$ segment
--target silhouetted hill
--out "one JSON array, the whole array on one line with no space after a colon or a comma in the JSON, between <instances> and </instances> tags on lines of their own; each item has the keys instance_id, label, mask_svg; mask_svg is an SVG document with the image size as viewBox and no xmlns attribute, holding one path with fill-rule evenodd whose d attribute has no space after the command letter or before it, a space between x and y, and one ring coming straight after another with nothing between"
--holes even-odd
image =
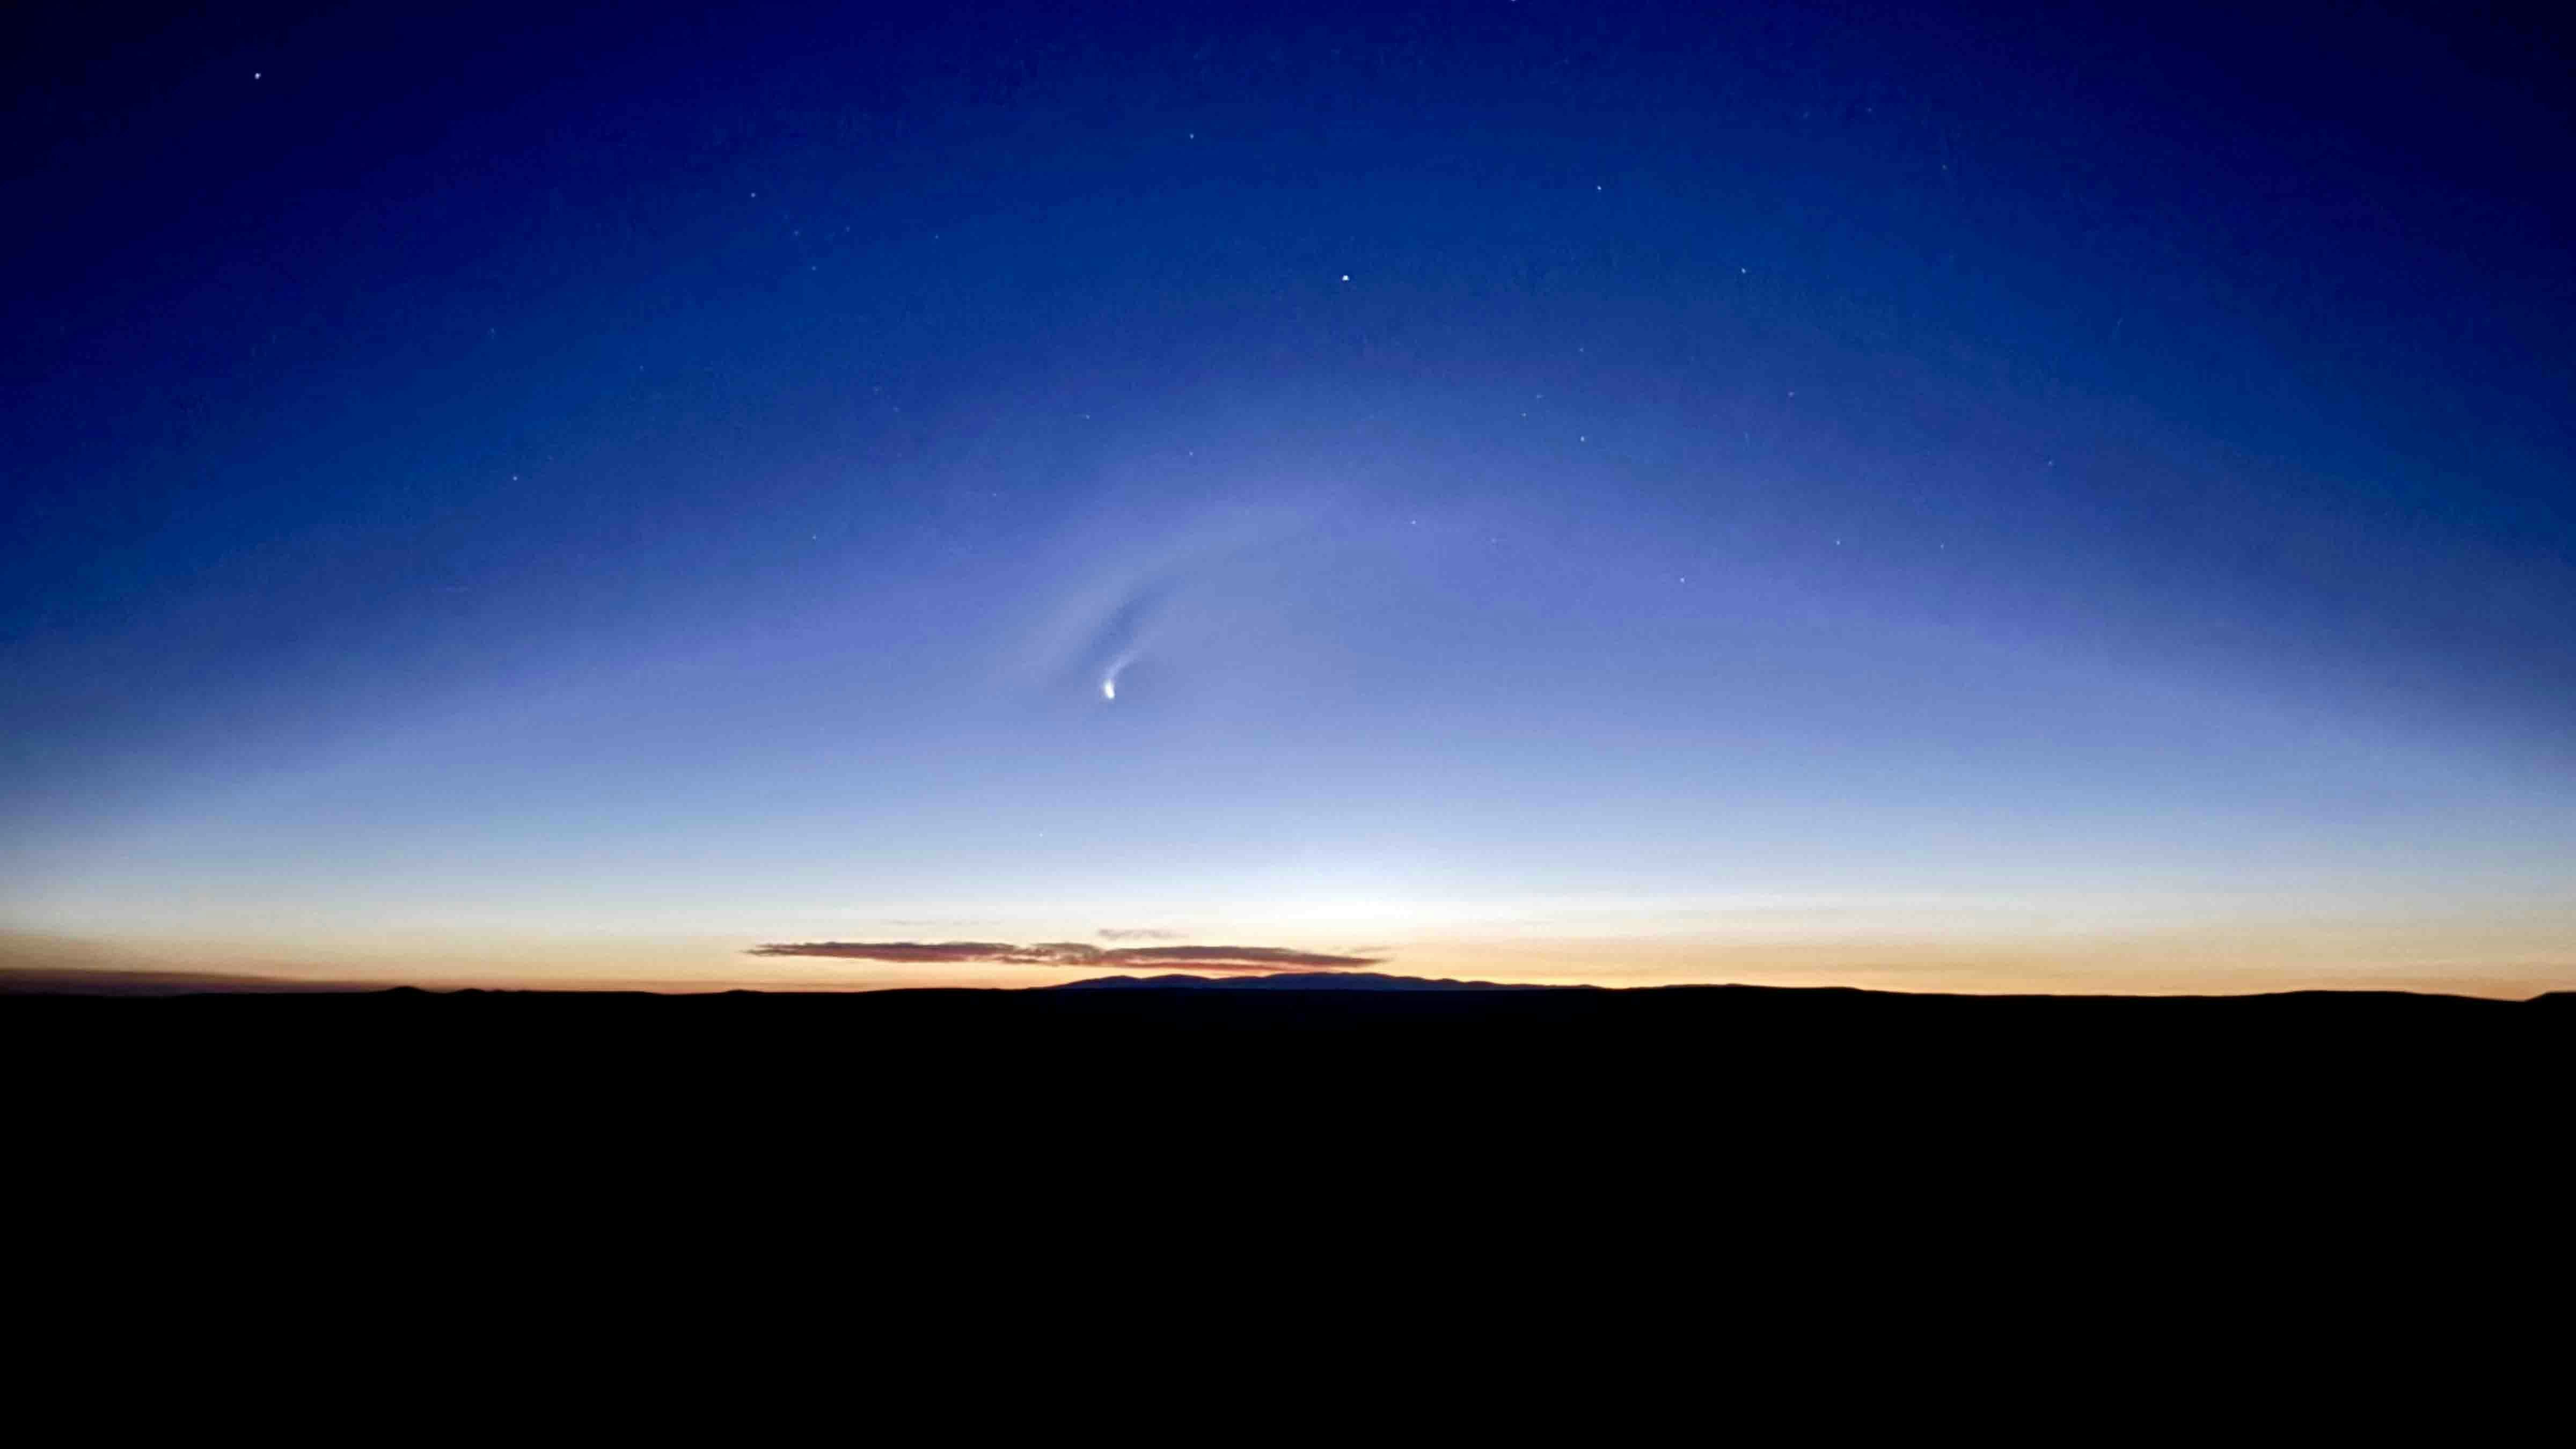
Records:
<instances>
[{"instance_id":1,"label":"silhouetted hill","mask_svg":"<svg viewBox=\"0 0 2576 1449\"><path fill-rule=\"evenodd\" d=\"M1909 1094L1929 1084L1983 1081L2049 1097L2082 1082L2117 1091L2191 1093L2232 1077L2303 1076L2318 1093L2359 1093L2444 1072L2461 1078L2563 1055L2567 992L2529 1002L2400 993L2307 992L2235 997L1967 996L1741 986L1535 987L1340 973L1259 977L1097 978L1039 990L918 989L855 993L419 991L16 997L0 1016L0 1061L64 1063L64 1080L101 1081L95 1062L116 1061L119 1073L198 1071L227 1082L299 1062L308 1077L367 1080L402 1071L449 1084L521 1074L588 1074L632 1091L705 1075L816 1073L826 1094L960 1082L970 1091L1028 1078L1115 1080L1154 1093L1203 1074L1328 1057L1343 1077L1455 1070L1538 1082L1567 1076L1660 1077L1700 1094L1723 1083L1814 1092L1872 1080Z\"/></svg>"},{"instance_id":2,"label":"silhouetted hill","mask_svg":"<svg viewBox=\"0 0 2576 1449\"><path fill-rule=\"evenodd\" d=\"M1647 1173L1660 1203L1727 1203L1841 1175L1882 1228L1965 1183L2018 1180L2015 1211L2061 1219L2079 1203L2132 1200L2142 1184L2191 1180L2200 1205L2240 1201L2245 1181L2346 1179L2337 1202L2393 1179L2444 1186L2546 1160L2563 1127L2570 996L2532 1003L2390 993L2201 998L1972 997L1749 987L1493 989L1391 978L1315 982L1276 978L1060 989L698 994L393 991L169 996L19 996L0 1003L0 1076L17 1140L43 1133L62 1176L90 1149L165 1177L211 1182L329 1170L362 1152L391 1165L378 1196L413 1194L423 1153L462 1178L574 1172L604 1151L725 1183L754 1163L811 1174L820 1199L838 1205L900 1200L972 1171L1015 1174L991 1200L1026 1203L1032 1184L1157 1181L1160 1202L1195 1204L1212 1159L1253 1177L1227 1192L1226 1219L1304 1174L1432 1175L1533 1169L1570 1184ZM265 1166L245 1166L244 1142L267 1142Z\"/></svg>"},{"instance_id":3,"label":"silhouetted hill","mask_svg":"<svg viewBox=\"0 0 2576 1449\"><path fill-rule=\"evenodd\" d=\"M381 994L382 988L366 984L213 973L136 969L0 965L0 997L35 996L101 997L192 996L212 994L303 993L323 992Z\"/></svg>"}]
</instances>

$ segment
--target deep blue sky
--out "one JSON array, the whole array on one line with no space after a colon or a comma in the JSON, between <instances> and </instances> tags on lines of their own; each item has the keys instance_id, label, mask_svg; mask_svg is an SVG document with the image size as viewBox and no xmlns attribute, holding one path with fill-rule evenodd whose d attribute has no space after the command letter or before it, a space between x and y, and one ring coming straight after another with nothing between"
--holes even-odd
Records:
<instances>
[{"instance_id":1,"label":"deep blue sky","mask_svg":"<svg viewBox=\"0 0 2576 1449\"><path fill-rule=\"evenodd\" d=\"M1740 6L1723 13L1499 0L1423 7L806 7L284 11L13 18L13 63L0 462L0 920L30 933L303 950L449 931L491 960L689 939L714 977L764 939L1084 939L1105 928L1472 965L1518 940L1557 974L1748 975L1765 943L1980 944L2067 971L2066 942L2175 940L2174 982L2378 930L2344 965L2485 983L2565 974L2576 847L2576 333L2566 33L2422 15Z\"/></svg>"}]
</instances>

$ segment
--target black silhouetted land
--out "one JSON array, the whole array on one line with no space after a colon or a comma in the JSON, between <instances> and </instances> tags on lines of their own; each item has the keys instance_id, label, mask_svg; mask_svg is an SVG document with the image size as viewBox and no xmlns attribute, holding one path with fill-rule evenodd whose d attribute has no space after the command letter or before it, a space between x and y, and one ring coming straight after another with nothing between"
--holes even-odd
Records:
<instances>
[{"instance_id":1,"label":"black silhouetted land","mask_svg":"<svg viewBox=\"0 0 2576 1449\"><path fill-rule=\"evenodd\" d=\"M2576 1026L2576 992L2520 1001L2405 993L2310 992L2212 997L1978 996L1720 985L1624 990L1513 986L1346 973L1327 976L1105 978L1034 990L920 989L854 993L705 993L366 990L174 994L157 978L137 995L17 995L0 1006L0 1051L98 1081L97 1063L118 1061L117 1082L199 1071L219 1081L293 1069L390 1090L575 1082L649 1094L696 1077L797 1076L906 1095L935 1083L969 1094L1031 1082L1113 1084L1158 1095L1217 1077L1330 1091L1355 1082L1464 1081L1535 1095L1608 1081L1816 1096L1880 1087L1913 1094L1978 1084L2185 1100L2235 1085L2275 1084L2325 1096L2435 1087L2557 1061Z\"/></svg>"},{"instance_id":2,"label":"black silhouetted land","mask_svg":"<svg viewBox=\"0 0 2576 1449\"><path fill-rule=\"evenodd\" d=\"M2097 1240L2106 1212L2126 1215L2122 1242L2186 1231L2247 1243L2395 1214L2394 1203L2535 1201L2564 1127L2576 994L2520 1002L2396 993L2315 993L2210 998L1986 997L1723 986L1627 990L1471 987L1272 978L1024 989L685 995L410 990L0 999L0 1070L24 1192L77 1199L141 1237L236 1197L301 1221L372 1224L388 1204L427 1209L428 1232L479 1222L542 1235L604 1230L529 1216L530 1186L614 1181L618 1212L736 1197L743 1182L766 1182L791 1237L825 1238L897 1209L985 1222L988 1247L1043 1234L1067 1205L1115 1201L1131 1223L1219 1224L1263 1240L1371 1221L1392 1182L1472 1200L1483 1232L1548 1235L1561 1202L1617 1203L1643 1233L1686 1234L1752 1209L1793 1204L1796 1219L1851 1241L1958 1239L1960 1213L1981 1233ZM2286 1225L2247 1205L2265 1184L2332 1204Z\"/></svg>"}]
</instances>

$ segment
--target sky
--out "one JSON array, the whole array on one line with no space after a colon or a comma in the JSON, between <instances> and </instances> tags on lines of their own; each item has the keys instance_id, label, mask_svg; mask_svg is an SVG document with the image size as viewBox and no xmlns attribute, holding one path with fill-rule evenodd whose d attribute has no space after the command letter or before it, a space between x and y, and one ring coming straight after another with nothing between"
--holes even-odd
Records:
<instances>
[{"instance_id":1,"label":"sky","mask_svg":"<svg viewBox=\"0 0 2576 1449\"><path fill-rule=\"evenodd\" d=\"M2576 985L2576 288L2567 34L2456 13L2224 7L1653 6L1489 0L1420 6L226 7L212 16L14 15L0 313L0 962L439 984L838 987L1046 984L1104 971L1326 969L1613 985L1738 981L1976 991L2226 991L2357 985L2516 995Z\"/></svg>"}]
</instances>

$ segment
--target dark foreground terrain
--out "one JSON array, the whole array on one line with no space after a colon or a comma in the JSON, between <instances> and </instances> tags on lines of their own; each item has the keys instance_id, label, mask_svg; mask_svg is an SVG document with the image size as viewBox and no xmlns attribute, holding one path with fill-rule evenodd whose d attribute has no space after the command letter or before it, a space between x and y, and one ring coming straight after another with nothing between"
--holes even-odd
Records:
<instances>
[{"instance_id":1,"label":"dark foreground terrain","mask_svg":"<svg viewBox=\"0 0 2576 1449\"><path fill-rule=\"evenodd\" d=\"M1313 984L1282 978L1217 982L1121 979L1033 991L917 990L838 994L701 994L377 991L0 997L0 1048L18 1085L42 1098L254 1094L285 1108L440 1100L463 1104L528 1092L605 1111L772 1089L831 1101L856 1116L960 1108L987 1100L1048 1112L1191 1112L1271 1097L1318 1103L1360 1095L1405 1110L1492 1114L1616 1098L1643 1112L1696 1104L1734 1116L1834 1108L1885 1116L1974 1097L2013 1114L2064 1112L2087 1102L2153 1104L2177 1112L2253 1108L2330 1112L2369 1102L2388 1110L2488 1093L2492 1111L2556 1094L2576 1035L2576 992L2519 1002L2399 993L2304 993L2234 997L1978 997L1728 986L1645 989L1511 988L1378 977Z\"/></svg>"},{"instance_id":2,"label":"dark foreground terrain","mask_svg":"<svg viewBox=\"0 0 2576 1449\"><path fill-rule=\"evenodd\" d=\"M2010 1244L2025 1267L2190 1242L2273 1260L2289 1244L2327 1275L2402 1241L2519 1273L2566 1140L2576 996L2517 1002L2386 994L2151 999L1954 997L1728 987L1640 990L1310 989L1273 985L715 995L377 992L0 997L0 1073L20 1200L47 1204L46 1241L149 1241L176 1230L224 1241L379 1233L619 1246L614 1260L649 1265L704 1224L793 1245L847 1241L871 1263L952 1270L906 1247L925 1233L972 1240L977 1272L1019 1273L1029 1254L1224 1276L1283 1251L1443 1252L1516 1263L1530 1242L1573 1253L1686 1241L1743 1271L1803 1272L1777 1235L1920 1252L1975 1241Z\"/></svg>"}]
</instances>

